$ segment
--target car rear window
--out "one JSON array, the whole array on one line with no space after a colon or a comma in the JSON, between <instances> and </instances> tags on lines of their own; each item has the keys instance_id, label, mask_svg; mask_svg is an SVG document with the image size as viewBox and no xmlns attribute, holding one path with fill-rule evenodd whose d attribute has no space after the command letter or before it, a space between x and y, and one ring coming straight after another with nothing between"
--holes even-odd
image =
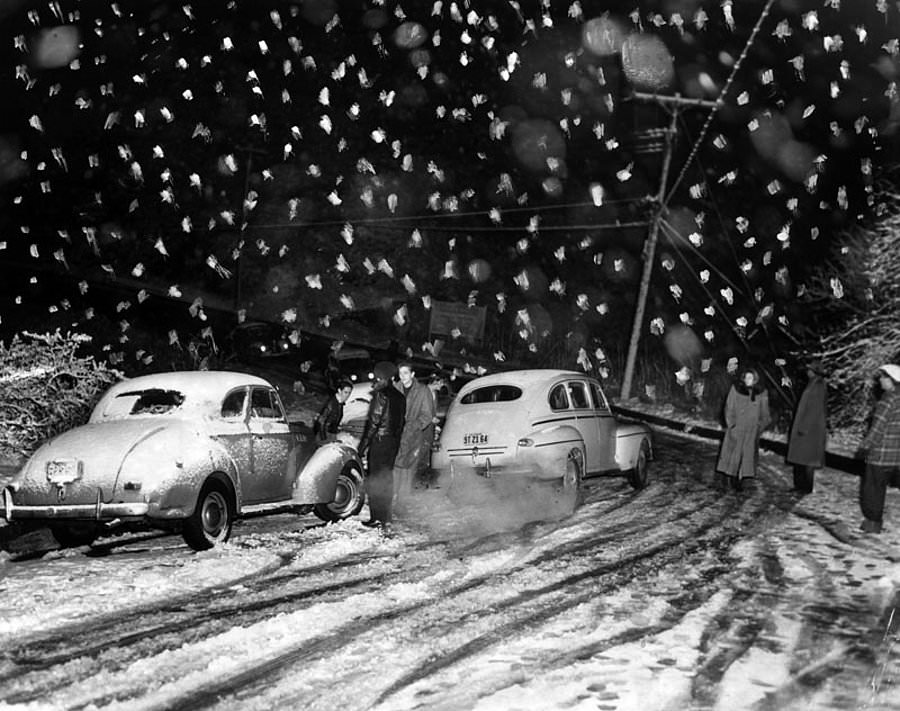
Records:
<instances>
[{"instance_id":1,"label":"car rear window","mask_svg":"<svg viewBox=\"0 0 900 711\"><path fill-rule=\"evenodd\" d=\"M475 389L463 396L460 400L461 404L475 404L491 402L507 402L519 399L523 393L522 389L516 386L508 385L493 385Z\"/></svg>"},{"instance_id":2,"label":"car rear window","mask_svg":"<svg viewBox=\"0 0 900 711\"><path fill-rule=\"evenodd\" d=\"M117 396L117 400L122 399L123 405L131 404L127 414L133 415L154 414L165 414L181 406L185 399L185 395L179 391L159 389L147 389L149 390L125 392Z\"/></svg>"}]
</instances>

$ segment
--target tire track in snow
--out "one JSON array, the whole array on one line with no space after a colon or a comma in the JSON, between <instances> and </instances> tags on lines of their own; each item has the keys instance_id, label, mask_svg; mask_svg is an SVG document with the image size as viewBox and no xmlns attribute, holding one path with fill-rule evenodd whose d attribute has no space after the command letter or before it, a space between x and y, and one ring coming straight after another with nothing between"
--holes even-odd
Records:
<instances>
[{"instance_id":1,"label":"tire track in snow","mask_svg":"<svg viewBox=\"0 0 900 711\"><path fill-rule=\"evenodd\" d=\"M388 584L408 576L415 568L348 579L313 587L308 585L296 591L271 595L271 587L288 582L307 583L310 576L322 573L331 575L336 571L395 558L397 553L386 551L352 554L333 561L278 573L297 556L286 557L270 570L278 574L261 576L257 573L198 593L192 593L174 601L132 608L127 613L79 622L51 635L30 639L26 643L7 650L0 657L11 663L11 668L0 673L0 682L12 681L22 683L42 672L52 672L54 668L81 658L92 658L114 649L126 651L149 639L156 651L178 647L216 634L239 623L252 624L276 614L279 608L299 602L304 603L299 609L327 600L344 598L350 591ZM6 700L18 703L35 700L65 684L58 674L48 673L44 682L31 683L28 689L11 694ZM127 666L132 660L149 650L135 649L129 653L123 651L105 665L108 671ZM267 595L261 599L218 602L226 596L233 597L236 586L253 595ZM410 545L409 552L416 552L444 546L444 541ZM193 630L198 634L178 636ZM418 567L426 569L434 566L426 564ZM148 617L158 619L148 623Z\"/></svg>"},{"instance_id":2,"label":"tire track in snow","mask_svg":"<svg viewBox=\"0 0 900 711\"><path fill-rule=\"evenodd\" d=\"M628 581L638 566L645 565L647 572L654 570L666 553L671 554L671 561L682 560L681 548L686 541L714 527L717 522L712 521L686 533L682 538L657 544L647 549L560 579L540 588L519 593L502 602L492 604L489 610L468 613L460 619L449 620L444 623L455 628L462 624L477 624L485 619L530 603L544 605L536 611L526 610L526 614L501 627L502 632L481 635L446 655L410 673L409 680L389 693L383 692L386 698L424 676L435 673L502 641L524 625L535 624L542 619L548 620L570 609L580 601L590 600L599 593L592 588L574 599L569 588L586 582L594 586L598 577L611 574L615 577L603 585L602 590L614 590ZM409 616L442 606L446 601L476 590L483 586L495 584L498 576L527 571L534 565L529 557L501 570L478 576L462 584L443 589L438 598L410 604L389 612L359 619L327 636L313 640L313 647L303 644L274 658L248 668L237 675L211 682L202 688L181 697L174 703L168 700L166 708L195 709L215 705L224 697L241 691L247 694L249 686L259 687L271 685L283 671L299 664L306 665L316 660L337 654L344 648L388 624L400 620L409 623ZM548 607L543 598L557 595L565 599ZM548 562L560 559L550 556Z\"/></svg>"}]
</instances>

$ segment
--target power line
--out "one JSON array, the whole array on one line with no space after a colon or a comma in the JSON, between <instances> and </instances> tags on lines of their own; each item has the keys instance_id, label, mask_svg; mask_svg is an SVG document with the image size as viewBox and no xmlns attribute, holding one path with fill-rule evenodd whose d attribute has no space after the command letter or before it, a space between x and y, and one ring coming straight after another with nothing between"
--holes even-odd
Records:
<instances>
[{"instance_id":1,"label":"power line","mask_svg":"<svg viewBox=\"0 0 900 711\"><path fill-rule=\"evenodd\" d=\"M719 109L724 103L724 98L729 90L742 64L753 44L760 30L772 7L774 0L768 0L753 29L741 54L735 64L704 124L697 139L692 148L691 152L668 194L663 201L663 205L667 204L687 172L688 168L696 156L713 120Z\"/></svg>"},{"instance_id":2,"label":"power line","mask_svg":"<svg viewBox=\"0 0 900 711\"><path fill-rule=\"evenodd\" d=\"M540 226L531 230L536 233L547 232L582 231L615 229L635 227L645 227L649 225L649 221L632 221L628 222L618 222ZM492 233L515 232L523 233L530 230L525 226L475 226L471 225L459 226L421 225L422 229L441 232L487 232ZM294 223L253 225L250 229L303 229L324 226L329 224L340 225L350 224L355 226L360 223L352 221L343 221L339 223L312 223L298 224ZM378 223L374 226L380 229L399 230L407 231L409 227L394 226Z\"/></svg>"}]
</instances>

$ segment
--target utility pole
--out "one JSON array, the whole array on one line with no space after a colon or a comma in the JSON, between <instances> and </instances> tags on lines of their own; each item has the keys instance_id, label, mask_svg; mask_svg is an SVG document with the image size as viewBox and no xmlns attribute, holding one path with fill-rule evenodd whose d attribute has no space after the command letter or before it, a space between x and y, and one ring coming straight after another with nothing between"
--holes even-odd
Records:
<instances>
[{"instance_id":1,"label":"utility pole","mask_svg":"<svg viewBox=\"0 0 900 711\"><path fill-rule=\"evenodd\" d=\"M668 96L635 92L632 97L637 100L657 102L662 105L671 107L671 120L665 136L665 150L658 192L655 201L655 213L651 221L648 235L642 252L643 268L621 389L620 398L624 400L630 399L638 348L642 331L647 299L653 270L661 220L666 209L666 195L668 178L677 130L677 121L680 109L684 107L696 107L713 108L717 106L717 102L695 99L685 99L679 96Z\"/></svg>"}]
</instances>

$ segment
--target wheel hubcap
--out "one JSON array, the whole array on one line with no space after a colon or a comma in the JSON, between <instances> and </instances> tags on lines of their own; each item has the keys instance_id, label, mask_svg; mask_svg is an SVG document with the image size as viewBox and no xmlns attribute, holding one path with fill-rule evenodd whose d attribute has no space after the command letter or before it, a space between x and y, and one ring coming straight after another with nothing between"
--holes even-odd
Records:
<instances>
[{"instance_id":1,"label":"wheel hubcap","mask_svg":"<svg viewBox=\"0 0 900 711\"><path fill-rule=\"evenodd\" d=\"M202 513L202 520L204 529L211 537L218 537L224 531L227 521L227 503L222 495L217 492L210 492L204 501Z\"/></svg>"},{"instance_id":2,"label":"wheel hubcap","mask_svg":"<svg viewBox=\"0 0 900 711\"><path fill-rule=\"evenodd\" d=\"M334 506L337 508L343 508L349 501L351 496L349 487L346 482L342 480L338 484L335 495Z\"/></svg>"}]
</instances>

